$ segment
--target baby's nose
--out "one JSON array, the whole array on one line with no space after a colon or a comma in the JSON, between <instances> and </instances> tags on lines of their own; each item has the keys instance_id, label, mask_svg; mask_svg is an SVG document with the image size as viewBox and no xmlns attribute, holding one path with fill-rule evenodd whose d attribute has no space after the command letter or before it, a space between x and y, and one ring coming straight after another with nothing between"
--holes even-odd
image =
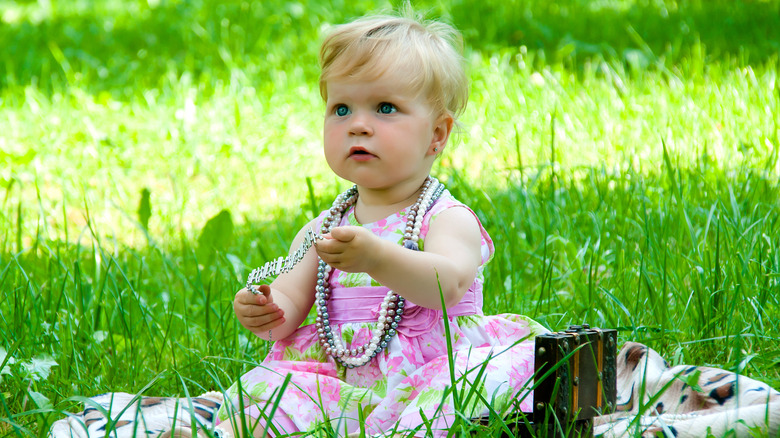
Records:
<instances>
[{"instance_id":1,"label":"baby's nose","mask_svg":"<svg viewBox=\"0 0 780 438\"><path fill-rule=\"evenodd\" d=\"M349 128L350 134L355 135L370 135L374 132L368 116L360 114L353 114L350 121L351 122Z\"/></svg>"}]
</instances>

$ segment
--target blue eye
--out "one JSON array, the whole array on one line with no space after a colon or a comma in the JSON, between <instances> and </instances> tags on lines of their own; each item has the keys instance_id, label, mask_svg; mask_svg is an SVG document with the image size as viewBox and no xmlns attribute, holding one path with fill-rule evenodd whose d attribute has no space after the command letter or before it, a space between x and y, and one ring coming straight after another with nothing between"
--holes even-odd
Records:
<instances>
[{"instance_id":1,"label":"blue eye","mask_svg":"<svg viewBox=\"0 0 780 438\"><path fill-rule=\"evenodd\" d=\"M350 112L349 108L345 105L341 104L342 105L338 105L335 109L335 114L340 117L347 116Z\"/></svg>"},{"instance_id":2,"label":"blue eye","mask_svg":"<svg viewBox=\"0 0 780 438\"><path fill-rule=\"evenodd\" d=\"M396 107L393 104L385 102L380 104L378 108L378 112L382 114L389 114L393 113L397 111Z\"/></svg>"}]
</instances>

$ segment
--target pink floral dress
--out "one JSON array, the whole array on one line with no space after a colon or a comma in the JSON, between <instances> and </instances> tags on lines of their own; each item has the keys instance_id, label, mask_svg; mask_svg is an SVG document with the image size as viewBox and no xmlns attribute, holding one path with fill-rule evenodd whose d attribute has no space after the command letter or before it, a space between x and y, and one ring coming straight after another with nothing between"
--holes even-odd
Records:
<instances>
[{"instance_id":1,"label":"pink floral dress","mask_svg":"<svg viewBox=\"0 0 780 438\"><path fill-rule=\"evenodd\" d=\"M528 389L534 369L533 337L547 330L527 317L511 314L487 316L482 313L483 267L494 252L493 242L480 223L482 235L482 264L472 285L459 304L447 309L453 355L449 356L443 311L420 307L407 300L404 316L387 348L364 366L348 369L336 363L319 345L315 325L304 325L287 338L276 342L261 365L241 377L240 386L243 397L239 397L239 383L234 384L227 392L227 399L218 415L221 422L242 409L254 418L268 418L276 402L271 428L272 436L331 428L341 435L361 431L381 435L390 432L423 436L445 436L457 410L473 417L479 417L489 412L483 401L488 400L493 410L499 413L519 408L526 412L532 411L532 397ZM364 344L372 337L371 328L377 317L380 303L388 290L364 273L350 273L334 270L330 275L331 296L329 310L331 324L347 346ZM382 238L401 245L406 222L405 210L372 224L359 224L351 208L339 224L362 226ZM451 208L467 208L445 191L426 215L420 235L419 247L424 251L424 238L430 225L442 211ZM289 380L282 396L277 397L288 373ZM454 381L457 395L451 394ZM455 376L450 372L451 360Z\"/></svg>"}]
</instances>

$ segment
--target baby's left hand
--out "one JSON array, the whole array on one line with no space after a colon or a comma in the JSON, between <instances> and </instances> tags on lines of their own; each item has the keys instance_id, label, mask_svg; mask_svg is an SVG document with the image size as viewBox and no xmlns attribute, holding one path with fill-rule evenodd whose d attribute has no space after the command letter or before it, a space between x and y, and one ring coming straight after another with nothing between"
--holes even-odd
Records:
<instances>
[{"instance_id":1,"label":"baby's left hand","mask_svg":"<svg viewBox=\"0 0 780 438\"><path fill-rule=\"evenodd\" d=\"M355 226L344 226L331 229L330 233L322 236L326 239L317 241L315 245L318 254L329 266L347 272L367 272L376 260L382 240L364 228Z\"/></svg>"}]
</instances>

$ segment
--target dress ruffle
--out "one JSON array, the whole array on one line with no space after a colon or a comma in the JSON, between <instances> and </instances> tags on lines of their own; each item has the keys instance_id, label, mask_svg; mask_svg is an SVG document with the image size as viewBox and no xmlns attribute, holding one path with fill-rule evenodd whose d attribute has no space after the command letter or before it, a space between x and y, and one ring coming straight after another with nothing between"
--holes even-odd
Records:
<instances>
[{"instance_id":1,"label":"dress ruffle","mask_svg":"<svg viewBox=\"0 0 780 438\"><path fill-rule=\"evenodd\" d=\"M366 432L381 433L389 430L408 431L429 423L431 430L421 429L421 435L444 435L453 421L456 408L451 395L445 397L445 389L452 386L444 322L441 318L427 333L409 336L401 332L392 339L387 349L365 366L349 369L340 366L321 349L314 326L303 326L287 339L276 342L262 365L250 371L241 378L244 405L255 403L261 406L248 411L256 417L261 409L269 410L289 373L290 379L273 420L281 433L291 433L323 427L326 421L337 430L357 431L361 412ZM547 330L527 317L511 314L489 316L477 315L449 318L456 386L460 389L475 387L498 413L512 408L531 412L532 394L528 389L534 369L533 352L533 337ZM372 336L370 323L341 324L342 335L354 345L365 343ZM469 412L475 417L487 415L489 409L474 396L464 408L462 404L458 410ZM239 409L238 384L228 390L228 399L232 400L234 412ZM227 418L227 409L220 410L220 420ZM426 420L421 417L420 410L424 413Z\"/></svg>"}]
</instances>

